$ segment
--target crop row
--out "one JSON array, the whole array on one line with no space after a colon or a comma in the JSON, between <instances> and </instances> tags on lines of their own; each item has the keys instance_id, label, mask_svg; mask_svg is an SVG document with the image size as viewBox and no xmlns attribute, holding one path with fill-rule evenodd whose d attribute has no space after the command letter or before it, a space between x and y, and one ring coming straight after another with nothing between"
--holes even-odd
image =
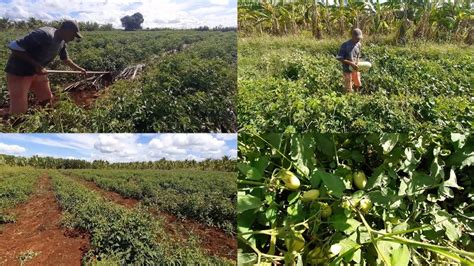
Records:
<instances>
[{"instance_id":1,"label":"crop row","mask_svg":"<svg viewBox=\"0 0 474 266\"><path fill-rule=\"evenodd\" d=\"M203 264L228 264L225 260L203 254L197 247L197 243L190 240L185 247L173 241L172 237L165 231L161 219L152 216L140 208L132 210L107 201L96 193L91 191L84 186L56 171L50 171L56 196L61 207L65 212L65 225L90 232L90 248L83 262L100 261L107 264L133 264L144 265L194 263Z\"/></svg>"},{"instance_id":2,"label":"crop row","mask_svg":"<svg viewBox=\"0 0 474 266\"><path fill-rule=\"evenodd\" d=\"M11 216L4 213L6 209L14 207L15 205L28 199L32 192L34 188L35 184L40 172L31 168L23 168L4 166L0 166L0 224L14 221L14 217Z\"/></svg>"},{"instance_id":3,"label":"crop row","mask_svg":"<svg viewBox=\"0 0 474 266\"><path fill-rule=\"evenodd\" d=\"M171 171L157 170L150 171L116 170L63 170L67 175L79 176L87 180L95 182L98 186L104 189L117 192L126 197L144 200L145 204L153 206L178 216L192 219L221 228L228 232L235 231L235 221L236 213L234 204L236 200L236 187L235 183L236 177L234 173L210 171L188 170L175 170Z\"/></svg>"}]
</instances>

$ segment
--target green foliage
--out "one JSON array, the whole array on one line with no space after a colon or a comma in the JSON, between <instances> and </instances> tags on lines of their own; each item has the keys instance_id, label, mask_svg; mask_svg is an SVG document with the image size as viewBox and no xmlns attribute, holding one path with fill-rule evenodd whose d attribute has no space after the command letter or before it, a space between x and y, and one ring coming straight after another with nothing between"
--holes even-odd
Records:
<instances>
[{"instance_id":1,"label":"green foliage","mask_svg":"<svg viewBox=\"0 0 474 266\"><path fill-rule=\"evenodd\" d=\"M144 210L140 208L131 210L107 201L99 195L73 180L64 176L60 173L51 171L55 194L62 209L66 212L64 223L69 226L88 231L90 235L90 248L84 259L85 264L95 261L118 261L122 264L152 265L157 264L172 264L189 262L207 264L227 264L230 262L214 257L205 255L197 248L196 243L190 242L185 247L173 241L171 236L166 233L162 220L154 218Z\"/></svg>"},{"instance_id":2,"label":"green foliage","mask_svg":"<svg viewBox=\"0 0 474 266\"><path fill-rule=\"evenodd\" d=\"M36 156L28 157L24 157L0 154L0 165L4 164L12 166L31 166L36 168L49 169L160 169L164 170L181 169L185 169L189 168L194 169L232 172L235 170L236 160L225 156L221 159L207 159L199 162L194 160L174 161L164 159L164 158L157 161L139 162L132 162L112 163L102 160L95 160L91 162L86 160L45 157Z\"/></svg>"},{"instance_id":3,"label":"green foliage","mask_svg":"<svg viewBox=\"0 0 474 266\"><path fill-rule=\"evenodd\" d=\"M28 199L32 192L37 179L40 173L38 170L28 168L24 168L5 166L0 165L0 224L4 223L13 222L15 218L5 213L5 211L13 207L17 204L23 202Z\"/></svg>"},{"instance_id":4,"label":"green foliage","mask_svg":"<svg viewBox=\"0 0 474 266\"><path fill-rule=\"evenodd\" d=\"M316 41L305 38L270 38L259 38L239 39L239 79L238 114L240 127L251 132L302 132L307 131L330 132L402 132L439 129L450 129L456 131L462 131L472 128L473 107L472 88L474 84L470 73L474 71L474 54L471 48L462 49L455 45L418 45L403 47L371 43L363 44L362 55L374 64L370 71L362 74L362 94L348 94L343 90L341 64L334 58L342 41Z\"/></svg>"},{"instance_id":5,"label":"green foliage","mask_svg":"<svg viewBox=\"0 0 474 266\"><path fill-rule=\"evenodd\" d=\"M301 0L297 1L289 0L238 0L238 21L240 34L245 35L269 34L282 36L293 34L310 33L316 38L320 39L330 37L348 35L351 28L358 27L364 31L364 36L376 37L383 36L390 36L395 41L404 43L410 40L461 41L472 44L474 40L471 22L473 13L471 1L467 0L453 1L320 1Z\"/></svg>"},{"instance_id":6,"label":"green foliage","mask_svg":"<svg viewBox=\"0 0 474 266\"><path fill-rule=\"evenodd\" d=\"M216 226L225 230L229 233L234 233L236 214L235 208L236 194L236 175L232 173L212 171L201 171L193 169L187 170L174 169L170 171L158 170L67 170L62 172L71 176L78 176L86 180L95 182L98 186L106 190L117 192L126 197L142 200L145 204L165 211L180 217L193 219L211 226Z\"/></svg>"},{"instance_id":7,"label":"green foliage","mask_svg":"<svg viewBox=\"0 0 474 266\"><path fill-rule=\"evenodd\" d=\"M239 256L251 263L266 262L305 263L313 265L369 264L400 265L416 264L437 265L458 264L469 265L474 262L474 234L473 211L474 187L472 183L474 150L474 139L472 135L455 133L445 134L426 133L422 134L307 134L267 134L261 135L241 134L239 147L241 164L238 185L238 222ZM279 169L288 169L297 175L302 184L298 190L288 190L277 176ZM294 252L284 243L291 243L293 235L303 235L305 246L301 251ZM356 187L351 175L361 171L367 176L367 185L361 190ZM318 188L320 195L315 201L302 201L302 192ZM249 171L262 173L256 176Z\"/></svg>"}]
</instances>

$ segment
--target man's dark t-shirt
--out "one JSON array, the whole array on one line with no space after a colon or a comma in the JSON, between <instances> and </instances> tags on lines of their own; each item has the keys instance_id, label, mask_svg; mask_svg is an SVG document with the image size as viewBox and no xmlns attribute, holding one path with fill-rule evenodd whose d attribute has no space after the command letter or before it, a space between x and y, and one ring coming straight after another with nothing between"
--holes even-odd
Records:
<instances>
[{"instance_id":1,"label":"man's dark t-shirt","mask_svg":"<svg viewBox=\"0 0 474 266\"><path fill-rule=\"evenodd\" d=\"M360 42L356 43L355 44L352 40L348 40L341 45L338 55L337 54L337 59L345 59L353 62L357 62L360 57L360 52L361 46ZM349 65L345 64L342 64L343 70L345 72L353 72L349 69Z\"/></svg>"},{"instance_id":2,"label":"man's dark t-shirt","mask_svg":"<svg viewBox=\"0 0 474 266\"><path fill-rule=\"evenodd\" d=\"M40 64L45 67L59 54L61 60L68 59L68 55L65 41L58 41L54 40L54 33L57 29L50 27L42 27L32 32L21 39L16 41L19 47L23 48L25 52ZM34 66L27 62L14 56L10 56L5 69L5 72L19 76L30 76L36 73Z\"/></svg>"}]
</instances>

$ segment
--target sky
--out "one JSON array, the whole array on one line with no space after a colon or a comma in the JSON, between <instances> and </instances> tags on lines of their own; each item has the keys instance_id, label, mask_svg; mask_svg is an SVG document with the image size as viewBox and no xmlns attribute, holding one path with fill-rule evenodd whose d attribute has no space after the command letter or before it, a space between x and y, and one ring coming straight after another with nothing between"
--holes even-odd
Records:
<instances>
[{"instance_id":1,"label":"sky","mask_svg":"<svg viewBox=\"0 0 474 266\"><path fill-rule=\"evenodd\" d=\"M153 161L163 158L170 160L190 160L219 159L225 156L237 158L237 134L231 134L0 134L0 154L4 154L28 157L36 155L60 158L79 159L91 161L96 160L105 160L112 162Z\"/></svg>"},{"instance_id":2,"label":"sky","mask_svg":"<svg viewBox=\"0 0 474 266\"><path fill-rule=\"evenodd\" d=\"M144 17L143 28L169 27L174 28L193 28L206 25L212 27L221 25L224 26L237 26L237 0L140 0L74 0L70 1L58 0L0 0L0 17L16 20L25 20L31 17L47 21L65 19L73 19L79 21L87 21L96 22L100 24L113 24L115 28L121 28L120 18L127 15L131 15L139 11Z\"/></svg>"}]
</instances>

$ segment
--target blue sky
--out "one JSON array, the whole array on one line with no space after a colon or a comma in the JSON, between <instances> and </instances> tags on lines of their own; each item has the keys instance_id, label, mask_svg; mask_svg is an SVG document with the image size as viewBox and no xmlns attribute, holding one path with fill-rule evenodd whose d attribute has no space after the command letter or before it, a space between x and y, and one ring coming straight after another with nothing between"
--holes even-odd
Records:
<instances>
[{"instance_id":1,"label":"blue sky","mask_svg":"<svg viewBox=\"0 0 474 266\"><path fill-rule=\"evenodd\" d=\"M237 145L236 134L0 134L0 154L6 154L29 157L34 155L91 160L101 159L113 162L144 161L164 159L175 160L193 159L200 160L211 158L219 159L225 156L237 158Z\"/></svg>"},{"instance_id":2,"label":"blue sky","mask_svg":"<svg viewBox=\"0 0 474 266\"><path fill-rule=\"evenodd\" d=\"M225 26L236 26L237 22L237 0L179 0L175 1L167 0L77 0L70 1L56 0L0 0L0 17L5 17L16 20L26 19L32 17L43 20L74 19L80 21L90 21L102 24L112 23L117 28L121 27L120 18L126 15L131 15L136 12L142 13L145 20L143 24L144 28L149 27L161 27L188 28L206 25L211 27L220 25Z\"/></svg>"}]
</instances>

